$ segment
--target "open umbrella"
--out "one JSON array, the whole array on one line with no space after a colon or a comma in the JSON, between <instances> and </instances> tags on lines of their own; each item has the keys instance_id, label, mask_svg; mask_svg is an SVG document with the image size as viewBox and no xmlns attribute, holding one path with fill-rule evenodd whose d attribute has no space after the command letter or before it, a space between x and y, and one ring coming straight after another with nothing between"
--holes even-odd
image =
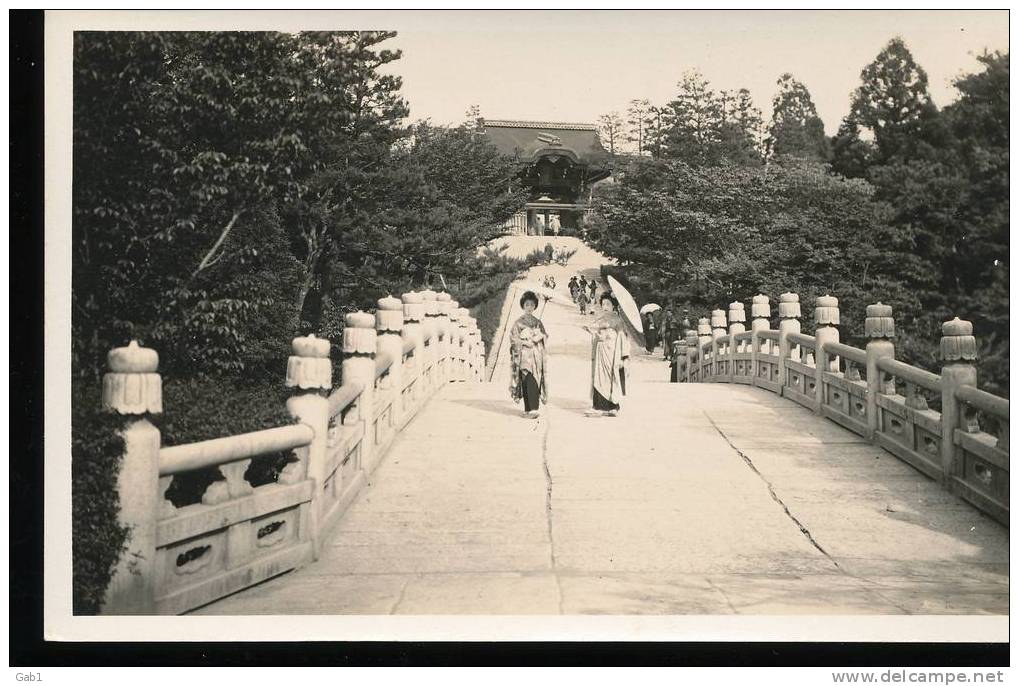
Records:
<instances>
[{"instance_id":1,"label":"open umbrella","mask_svg":"<svg viewBox=\"0 0 1019 686\"><path fill-rule=\"evenodd\" d=\"M655 303L649 303L640 308L639 312L643 315L649 312L653 312L661 309L661 306Z\"/></svg>"},{"instance_id":2,"label":"open umbrella","mask_svg":"<svg viewBox=\"0 0 1019 686\"><path fill-rule=\"evenodd\" d=\"M607 279L611 292L619 304L620 315L624 322L629 324L635 337L642 346L644 345L644 334L642 321L640 312L636 303L631 294L612 276L608 274Z\"/></svg>"}]
</instances>

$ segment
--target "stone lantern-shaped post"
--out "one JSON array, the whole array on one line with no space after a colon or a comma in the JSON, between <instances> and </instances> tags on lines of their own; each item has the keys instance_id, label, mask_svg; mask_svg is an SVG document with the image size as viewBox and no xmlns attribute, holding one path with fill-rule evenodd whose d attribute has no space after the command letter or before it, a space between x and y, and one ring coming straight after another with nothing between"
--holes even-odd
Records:
<instances>
[{"instance_id":1,"label":"stone lantern-shaped post","mask_svg":"<svg viewBox=\"0 0 1019 686\"><path fill-rule=\"evenodd\" d=\"M314 434L312 442L306 448L299 448L297 452L305 452L304 459L287 465L279 477L279 483L295 483L305 477L302 471L306 470L306 476L315 483L316 493L321 492L326 479L328 437L330 418L328 395L332 387L332 364L330 358L331 345L328 339L320 339L313 335L295 338L292 342L292 354L288 359L285 386L296 391L287 401L287 409L290 415L302 423L312 427ZM324 498L313 498L309 510L308 529L312 532L314 554L317 559L321 549L321 542L318 535L323 517L322 509Z\"/></svg>"},{"instance_id":2,"label":"stone lantern-shaped post","mask_svg":"<svg viewBox=\"0 0 1019 686\"><path fill-rule=\"evenodd\" d=\"M103 378L102 405L106 411L124 416L126 420L119 431L124 441L123 463L118 477L119 523L129 530L126 547L115 569L101 610L103 614L137 615L154 614L156 589L155 555L157 544L157 519L163 495L159 488L159 471L160 431L149 421L149 415L162 413L161 378L158 372L158 355L155 350L142 347L133 339L128 346L114 349L107 354L109 371Z\"/></svg>"},{"instance_id":3,"label":"stone lantern-shaped post","mask_svg":"<svg viewBox=\"0 0 1019 686\"><path fill-rule=\"evenodd\" d=\"M760 339L756 334L761 331L770 330L770 302L768 296L761 294L752 297L751 312L752 317L751 330L754 334L751 341L751 373L755 384L761 373L760 362L760 354L771 354L771 341Z\"/></svg>"},{"instance_id":4,"label":"stone lantern-shaped post","mask_svg":"<svg viewBox=\"0 0 1019 686\"><path fill-rule=\"evenodd\" d=\"M823 376L826 371L834 373L839 373L839 360L837 356L832 356L827 364L823 363L826 359L824 348L825 343L839 343L839 331L836 327L840 324L839 299L826 294L815 299L815 321L816 325L815 338L816 343L815 378L815 396L818 414L822 414L822 408L825 402Z\"/></svg>"},{"instance_id":5,"label":"stone lantern-shaped post","mask_svg":"<svg viewBox=\"0 0 1019 686\"><path fill-rule=\"evenodd\" d=\"M728 332L730 337L728 345L730 382L738 375L743 377L746 373L744 361L737 361L733 359L733 353L743 353L745 349L744 343L735 341L735 336L745 332L746 313L742 302L736 301L730 303L728 312L729 326Z\"/></svg>"},{"instance_id":6,"label":"stone lantern-shaped post","mask_svg":"<svg viewBox=\"0 0 1019 686\"><path fill-rule=\"evenodd\" d=\"M696 331L692 329L686 329L685 333L687 361L686 366L686 381L690 383L695 364L699 364L700 355L699 346L699 339Z\"/></svg>"},{"instance_id":7,"label":"stone lantern-shaped post","mask_svg":"<svg viewBox=\"0 0 1019 686\"><path fill-rule=\"evenodd\" d=\"M724 352L725 344L722 340L726 334L726 322L725 311L720 309L712 310L710 319L712 342L711 350L712 352L712 377L725 376L725 367Z\"/></svg>"},{"instance_id":8,"label":"stone lantern-shaped post","mask_svg":"<svg viewBox=\"0 0 1019 686\"><path fill-rule=\"evenodd\" d=\"M891 306L879 302L866 307L865 334L870 340L866 347L867 418L869 438L873 439L878 427L878 413L877 398L878 394L894 394L895 389L894 381L878 369L878 360L886 357L894 359L894 346L891 339L895 336L894 320Z\"/></svg>"},{"instance_id":9,"label":"stone lantern-shaped post","mask_svg":"<svg viewBox=\"0 0 1019 686\"><path fill-rule=\"evenodd\" d=\"M364 437L361 447L361 466L367 469L373 464L372 459L374 450L372 425L374 406L375 357L377 348L376 318L368 313L359 311L345 315L345 327L343 331L343 359L341 365L341 374L343 383L354 382L361 384L362 390L357 406L357 416L355 421L363 421ZM348 413L347 422L353 421Z\"/></svg>"},{"instance_id":10,"label":"stone lantern-shaped post","mask_svg":"<svg viewBox=\"0 0 1019 686\"><path fill-rule=\"evenodd\" d=\"M712 332L709 318L699 318L697 326L698 344L699 348L698 363L701 369L700 381L707 381L705 367L706 362L713 360L712 353Z\"/></svg>"},{"instance_id":11,"label":"stone lantern-shaped post","mask_svg":"<svg viewBox=\"0 0 1019 686\"><path fill-rule=\"evenodd\" d=\"M392 422L393 426L399 426L402 419L401 405L399 401L403 386L402 370L403 342L402 336L403 322L403 304L400 299L390 296L378 299L376 312L377 348L378 353L386 355L392 360L388 375L388 388L385 392L391 394L393 411Z\"/></svg>"},{"instance_id":12,"label":"stone lantern-shaped post","mask_svg":"<svg viewBox=\"0 0 1019 686\"><path fill-rule=\"evenodd\" d=\"M955 429L970 430L963 406L956 397L956 391L963 386L977 387L977 371L975 365L977 358L977 346L971 322L957 318L943 323L940 344L940 351L943 362L941 374L941 388L942 400L941 421L942 425L941 456L942 477L945 483L949 485L959 468L956 462Z\"/></svg>"},{"instance_id":13,"label":"stone lantern-shaped post","mask_svg":"<svg viewBox=\"0 0 1019 686\"><path fill-rule=\"evenodd\" d=\"M437 377L439 385L451 379L451 356L452 352L451 341L451 313L453 308L452 299L448 293L441 292L436 295L438 310L438 319L439 343L436 368L438 372Z\"/></svg>"},{"instance_id":14,"label":"stone lantern-shaped post","mask_svg":"<svg viewBox=\"0 0 1019 686\"><path fill-rule=\"evenodd\" d=\"M422 337L428 342L424 349L424 354L422 358L422 367L430 371L423 375L424 387L428 394L439 384L439 371L438 367L440 354L440 339L441 331L440 322L441 314L436 292L429 289L421 292L424 314L424 319L422 323Z\"/></svg>"},{"instance_id":15,"label":"stone lantern-shaped post","mask_svg":"<svg viewBox=\"0 0 1019 686\"><path fill-rule=\"evenodd\" d=\"M459 307L457 311L459 329L461 366L460 381L468 381L473 371L471 356L470 313L467 308Z\"/></svg>"},{"instance_id":16,"label":"stone lantern-shaped post","mask_svg":"<svg viewBox=\"0 0 1019 686\"><path fill-rule=\"evenodd\" d=\"M462 381L462 342L460 325L459 302L451 299L446 306L448 321L446 330L448 365L447 381Z\"/></svg>"},{"instance_id":17,"label":"stone lantern-shaped post","mask_svg":"<svg viewBox=\"0 0 1019 686\"><path fill-rule=\"evenodd\" d=\"M801 313L798 293L785 293L780 295L779 304L779 380L780 386L784 389L786 385L787 372L786 359L799 360L799 348L789 343L788 338L789 333L800 333L801 329L799 318Z\"/></svg>"},{"instance_id":18,"label":"stone lantern-shaped post","mask_svg":"<svg viewBox=\"0 0 1019 686\"><path fill-rule=\"evenodd\" d=\"M414 380L410 395L406 397L403 412L408 413L422 396L422 390L423 380L421 376L423 368L424 346L423 342L424 330L422 322L424 318L425 308L421 294L413 292L409 292L402 295L404 321L401 336L404 345L410 345L412 349L412 358L405 371L413 376Z\"/></svg>"}]
</instances>

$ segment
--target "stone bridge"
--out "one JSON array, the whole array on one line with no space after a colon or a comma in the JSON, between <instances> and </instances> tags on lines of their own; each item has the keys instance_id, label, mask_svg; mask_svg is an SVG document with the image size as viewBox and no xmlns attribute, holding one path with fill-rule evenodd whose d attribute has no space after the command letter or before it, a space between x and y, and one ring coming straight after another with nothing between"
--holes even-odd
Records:
<instances>
[{"instance_id":1,"label":"stone bridge","mask_svg":"<svg viewBox=\"0 0 1019 686\"><path fill-rule=\"evenodd\" d=\"M292 614L1008 614L1008 402L977 390L965 323L946 324L946 367L940 377L894 361L890 312L872 309L872 342L865 351L837 343L837 301L818 302L816 337L798 333L799 302L788 293L779 300L780 330L767 328L767 300L754 299L752 331L743 331L741 306L706 320L681 354L680 380L699 383L668 384L669 368L660 357L636 351L629 364L627 394L619 417L589 417L590 340L578 310L548 301L542 315L550 334L550 402L540 419L526 419L508 397L508 340L498 334L487 374L475 326L446 296L427 293L382 300L377 315L351 315L344 337L343 385L333 389L326 341L299 339L288 370L294 426L189 446L163 447L142 413L156 408L127 403L127 387L150 390L156 367L120 362L106 385L110 406L143 416L129 424L126 467L121 486L126 519L136 527L131 550L142 553L142 573L117 572L106 609L109 613ZM208 490L202 502L173 510L161 496L176 473L217 464L226 479ZM274 483L253 487L242 476L252 455L292 448L296 457ZM534 267L531 281L552 273L562 288L576 271L596 272L599 256L580 252L568 266ZM999 422L998 436L983 433L973 420L977 411ZM516 317L518 294L511 287L502 321ZM930 393L941 399L941 413L925 407Z\"/></svg>"}]
</instances>

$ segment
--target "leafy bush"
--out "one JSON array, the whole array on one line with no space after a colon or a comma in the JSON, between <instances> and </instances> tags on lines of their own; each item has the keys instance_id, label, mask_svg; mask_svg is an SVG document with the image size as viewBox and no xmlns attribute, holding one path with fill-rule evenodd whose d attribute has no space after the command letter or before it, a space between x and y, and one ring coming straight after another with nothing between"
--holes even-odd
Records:
<instances>
[{"instance_id":1,"label":"leafy bush","mask_svg":"<svg viewBox=\"0 0 1019 686\"><path fill-rule=\"evenodd\" d=\"M97 614L116 565L126 546L129 531L118 523L119 505L117 485L124 449L124 441L117 432L126 424L123 417L101 411L98 400L98 389L74 389L72 408L72 605L74 614Z\"/></svg>"}]
</instances>

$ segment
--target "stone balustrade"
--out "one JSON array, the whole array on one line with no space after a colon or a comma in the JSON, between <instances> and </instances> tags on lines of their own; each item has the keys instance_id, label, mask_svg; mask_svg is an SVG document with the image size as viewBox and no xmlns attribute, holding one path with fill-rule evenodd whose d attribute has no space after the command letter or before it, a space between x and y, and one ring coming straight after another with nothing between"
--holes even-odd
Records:
<instances>
[{"instance_id":1,"label":"stone balustrade","mask_svg":"<svg viewBox=\"0 0 1019 686\"><path fill-rule=\"evenodd\" d=\"M700 318L697 332L687 331L685 352L677 361L680 382L718 382L747 384L776 393L863 436L934 479L1007 527L1009 508L1009 401L978 389L975 363L977 347L971 323L957 318L944 323L940 347L943 365L938 375L895 360L893 308L880 302L867 307L864 331L869 341L864 350L840 343L839 299L826 295L815 299L815 336L801 334L799 295L787 292L779 297L779 329L771 329L769 297L759 294L752 299L752 331L741 331L745 308L738 301L729 305L730 332L723 333L724 311L714 310L710 320ZM929 407L928 399L940 401L940 412ZM994 434L981 430L981 420Z\"/></svg>"},{"instance_id":2,"label":"stone balustrade","mask_svg":"<svg viewBox=\"0 0 1019 686\"><path fill-rule=\"evenodd\" d=\"M429 291L379 299L376 313L355 312L345 316L340 383L334 386L330 341L312 335L294 339L284 382L293 392L286 405L294 424L185 445L165 446L150 417L163 411L157 352L134 343L110 352L103 387L103 407L129 418L121 430L126 448L118 484L121 524L131 529L126 550L112 577L102 614L180 614L317 559L327 536L382 459L395 437L441 386L450 381L484 381L484 347L475 319L446 294ZM199 502L176 507L166 495L176 479L193 477L201 470L215 470L220 478L206 486ZM248 477L253 459L282 453L288 457L271 482L253 486Z\"/></svg>"}]
</instances>

